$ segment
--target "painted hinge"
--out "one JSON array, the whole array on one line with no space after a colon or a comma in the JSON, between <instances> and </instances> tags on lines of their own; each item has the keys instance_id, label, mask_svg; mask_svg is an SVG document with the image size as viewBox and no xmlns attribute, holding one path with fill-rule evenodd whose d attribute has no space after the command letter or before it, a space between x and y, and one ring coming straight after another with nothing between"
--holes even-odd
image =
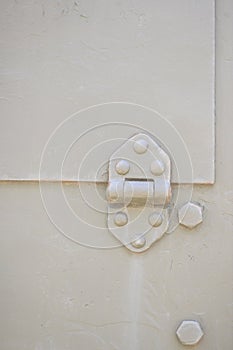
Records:
<instances>
[{"instance_id":1,"label":"painted hinge","mask_svg":"<svg viewBox=\"0 0 233 350\"><path fill-rule=\"evenodd\" d=\"M149 248L153 243L161 238L167 230L168 224L168 207L171 197L171 187L170 183L171 173L171 164L170 159L166 152L148 135L140 133L127 140L120 148L113 153L109 161L109 180L106 194L108 203L108 227L110 231L125 247L134 252L142 252Z\"/></svg>"}]
</instances>

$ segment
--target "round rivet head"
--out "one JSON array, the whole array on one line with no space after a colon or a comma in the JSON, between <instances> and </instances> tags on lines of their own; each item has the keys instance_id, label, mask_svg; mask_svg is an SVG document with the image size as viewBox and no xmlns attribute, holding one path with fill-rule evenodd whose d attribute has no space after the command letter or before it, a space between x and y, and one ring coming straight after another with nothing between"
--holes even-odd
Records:
<instances>
[{"instance_id":1,"label":"round rivet head","mask_svg":"<svg viewBox=\"0 0 233 350\"><path fill-rule=\"evenodd\" d=\"M192 320L186 320L182 321L178 328L176 332L176 334L180 342L184 345L195 345L200 341L204 334L199 322Z\"/></svg>"},{"instance_id":2,"label":"round rivet head","mask_svg":"<svg viewBox=\"0 0 233 350\"><path fill-rule=\"evenodd\" d=\"M145 246L146 242L146 239L144 237L140 237L142 238L139 238L133 242L131 243L133 247L139 249Z\"/></svg>"},{"instance_id":3,"label":"round rivet head","mask_svg":"<svg viewBox=\"0 0 233 350\"><path fill-rule=\"evenodd\" d=\"M114 221L117 226L122 226L126 225L128 221L128 217L127 217L126 213L123 212L119 212L115 214Z\"/></svg>"},{"instance_id":4,"label":"round rivet head","mask_svg":"<svg viewBox=\"0 0 233 350\"><path fill-rule=\"evenodd\" d=\"M156 175L157 176L161 175L161 173L162 175L165 169L164 165L161 161L157 159L158 160L154 160L151 164L151 170L152 174Z\"/></svg>"},{"instance_id":5,"label":"round rivet head","mask_svg":"<svg viewBox=\"0 0 233 350\"><path fill-rule=\"evenodd\" d=\"M130 166L129 162L125 160L119 160L121 161L117 162L116 167L115 167L118 174L123 175L127 174L129 172Z\"/></svg>"},{"instance_id":6,"label":"round rivet head","mask_svg":"<svg viewBox=\"0 0 233 350\"><path fill-rule=\"evenodd\" d=\"M142 139L135 141L133 147L135 152L139 154L142 154L146 152L148 148L148 142L146 140Z\"/></svg>"},{"instance_id":7,"label":"round rivet head","mask_svg":"<svg viewBox=\"0 0 233 350\"><path fill-rule=\"evenodd\" d=\"M153 212L155 213L152 213L149 217L149 222L151 226L156 227L160 226L162 223L163 219L161 214L159 213Z\"/></svg>"}]
</instances>

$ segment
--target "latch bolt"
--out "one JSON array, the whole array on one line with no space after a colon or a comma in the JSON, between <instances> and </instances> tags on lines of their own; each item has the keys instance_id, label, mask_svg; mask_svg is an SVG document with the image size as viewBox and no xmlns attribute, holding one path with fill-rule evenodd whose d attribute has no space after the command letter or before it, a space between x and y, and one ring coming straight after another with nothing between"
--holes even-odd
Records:
<instances>
[{"instance_id":1,"label":"latch bolt","mask_svg":"<svg viewBox=\"0 0 233 350\"><path fill-rule=\"evenodd\" d=\"M110 182L107 188L107 198L110 203L119 203L123 204L127 206L140 206L144 205L151 206L166 206L170 201L171 192L170 187L170 183L164 179L156 180L130 180L127 179L123 180L116 180Z\"/></svg>"}]
</instances>

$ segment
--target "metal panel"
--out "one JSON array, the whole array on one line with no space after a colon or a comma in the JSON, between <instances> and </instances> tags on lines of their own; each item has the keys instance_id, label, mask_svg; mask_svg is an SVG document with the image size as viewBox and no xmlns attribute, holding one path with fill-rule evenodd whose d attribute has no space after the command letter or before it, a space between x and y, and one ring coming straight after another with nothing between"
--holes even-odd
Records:
<instances>
[{"instance_id":1,"label":"metal panel","mask_svg":"<svg viewBox=\"0 0 233 350\"><path fill-rule=\"evenodd\" d=\"M186 146L191 158L193 173L192 179L186 172L186 166L179 170L180 177L173 175L173 182L214 183L214 1L179 0L151 1L92 1L78 2L69 0L53 2L23 0L19 2L15 1L1 1L0 7L1 25L1 113L4 117L0 133L1 179L38 179L41 154L46 143L60 123L66 121L58 130L60 141L52 151L55 158L61 151L62 160L72 142L79 137L80 133L103 123L131 123L133 128L116 126L109 131L107 137L103 128L90 132L88 141L84 138L76 144L78 149L90 150L93 142L105 141L110 143L103 149L99 148L93 156L99 163L106 162L109 156L123 142L117 139L131 137L136 128L148 129L159 140L175 152L177 142L177 132ZM66 120L70 116L87 107L113 101L124 101L133 105L135 109L129 109L129 104L122 108L120 116L116 105L94 108L92 115L86 111ZM43 179L60 179L61 168L51 164ZM77 173L68 165L63 174L63 180L77 180ZM96 164L90 162L86 169L89 180L96 179ZM78 153L75 164L79 166L83 159ZM168 128L162 128L159 115ZM63 143L67 141L66 150L62 150ZM99 174L97 181L104 180ZM182 155L178 147L177 153Z\"/></svg>"}]
</instances>

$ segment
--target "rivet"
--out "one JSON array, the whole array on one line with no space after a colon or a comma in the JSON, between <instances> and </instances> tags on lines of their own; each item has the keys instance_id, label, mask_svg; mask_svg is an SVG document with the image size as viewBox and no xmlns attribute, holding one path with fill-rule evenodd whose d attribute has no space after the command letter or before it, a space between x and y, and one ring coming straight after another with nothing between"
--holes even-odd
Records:
<instances>
[{"instance_id":1,"label":"rivet","mask_svg":"<svg viewBox=\"0 0 233 350\"><path fill-rule=\"evenodd\" d=\"M143 139L138 139L140 140L135 141L133 147L135 152L139 154L142 154L146 152L148 148L148 143L147 141Z\"/></svg>"},{"instance_id":2,"label":"rivet","mask_svg":"<svg viewBox=\"0 0 233 350\"><path fill-rule=\"evenodd\" d=\"M151 164L151 169L150 167L152 174L153 174L158 176L162 174L163 173L165 169L164 165L161 161L157 159L158 160L154 160Z\"/></svg>"},{"instance_id":3,"label":"rivet","mask_svg":"<svg viewBox=\"0 0 233 350\"><path fill-rule=\"evenodd\" d=\"M121 161L117 162L116 167L115 167L118 174L123 175L127 174L129 172L130 166L129 162L125 160L119 160Z\"/></svg>"},{"instance_id":4,"label":"rivet","mask_svg":"<svg viewBox=\"0 0 233 350\"><path fill-rule=\"evenodd\" d=\"M146 239L144 237L140 237L142 238L139 238L133 242L131 243L133 247L139 249L145 246L146 242Z\"/></svg>"},{"instance_id":5,"label":"rivet","mask_svg":"<svg viewBox=\"0 0 233 350\"><path fill-rule=\"evenodd\" d=\"M155 213L152 213L149 217L149 222L151 226L156 227L160 226L162 223L163 219L161 214L159 213L153 212Z\"/></svg>"},{"instance_id":6,"label":"rivet","mask_svg":"<svg viewBox=\"0 0 233 350\"><path fill-rule=\"evenodd\" d=\"M122 226L126 225L128 221L128 217L127 217L126 213L123 212L119 212L115 214L114 221L117 226Z\"/></svg>"}]
</instances>

